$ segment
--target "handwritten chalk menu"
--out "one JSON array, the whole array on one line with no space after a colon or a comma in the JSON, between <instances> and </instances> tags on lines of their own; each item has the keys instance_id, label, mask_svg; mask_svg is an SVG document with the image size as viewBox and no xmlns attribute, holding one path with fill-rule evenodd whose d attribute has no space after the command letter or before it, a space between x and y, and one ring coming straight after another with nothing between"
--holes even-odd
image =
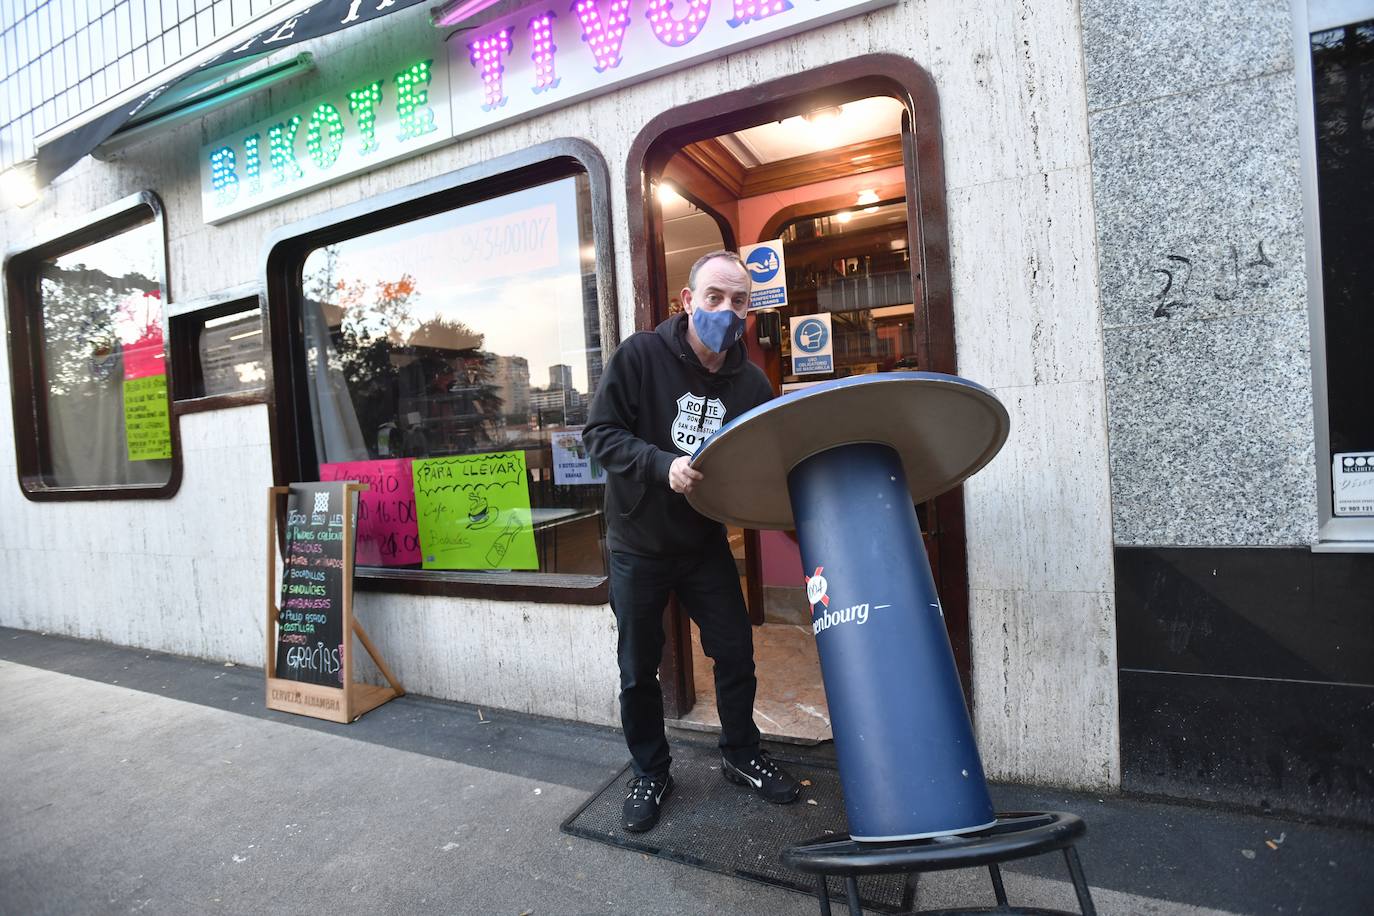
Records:
<instances>
[{"instance_id":1,"label":"handwritten chalk menu","mask_svg":"<svg viewBox=\"0 0 1374 916\"><path fill-rule=\"evenodd\" d=\"M369 461L326 463L320 465L320 478L325 481L355 481L368 484L370 488L359 493L356 521L355 563L365 566L405 566L421 563L421 556L411 459L385 459Z\"/></svg>"},{"instance_id":2,"label":"handwritten chalk menu","mask_svg":"<svg viewBox=\"0 0 1374 916\"><path fill-rule=\"evenodd\" d=\"M412 469L423 568L476 570L499 569L538 570L538 560L534 540L524 451L510 451L412 461Z\"/></svg>"},{"instance_id":3,"label":"handwritten chalk menu","mask_svg":"<svg viewBox=\"0 0 1374 916\"><path fill-rule=\"evenodd\" d=\"M343 683L342 657L344 637L343 618L345 596L345 491L342 482L293 484L287 498L284 564L277 632L276 677L336 687Z\"/></svg>"}]
</instances>

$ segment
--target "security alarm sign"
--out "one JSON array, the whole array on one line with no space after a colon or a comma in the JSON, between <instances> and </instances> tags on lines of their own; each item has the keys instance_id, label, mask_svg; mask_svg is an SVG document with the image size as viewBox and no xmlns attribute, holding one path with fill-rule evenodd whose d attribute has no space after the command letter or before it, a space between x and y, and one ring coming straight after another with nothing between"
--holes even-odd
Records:
<instances>
[{"instance_id":1,"label":"security alarm sign","mask_svg":"<svg viewBox=\"0 0 1374 916\"><path fill-rule=\"evenodd\" d=\"M1374 515L1374 452L1358 452L1354 453L1338 453L1333 456L1333 516L1345 516Z\"/></svg>"}]
</instances>

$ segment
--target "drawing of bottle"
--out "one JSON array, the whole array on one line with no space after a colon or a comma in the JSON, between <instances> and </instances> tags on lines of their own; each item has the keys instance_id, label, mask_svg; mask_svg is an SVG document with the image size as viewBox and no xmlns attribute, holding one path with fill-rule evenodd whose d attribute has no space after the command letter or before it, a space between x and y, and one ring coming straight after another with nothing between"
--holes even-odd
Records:
<instances>
[{"instance_id":1,"label":"drawing of bottle","mask_svg":"<svg viewBox=\"0 0 1374 916\"><path fill-rule=\"evenodd\" d=\"M521 531L521 524L516 512L510 512L507 522L505 527L493 543L486 556L486 560L490 568L498 568L503 561L513 539Z\"/></svg>"}]
</instances>

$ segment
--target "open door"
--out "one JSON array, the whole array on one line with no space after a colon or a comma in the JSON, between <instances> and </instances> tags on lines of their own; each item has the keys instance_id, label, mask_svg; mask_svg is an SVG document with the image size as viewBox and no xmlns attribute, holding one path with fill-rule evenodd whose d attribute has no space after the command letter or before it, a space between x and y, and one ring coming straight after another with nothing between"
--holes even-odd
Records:
<instances>
[{"instance_id":1,"label":"open door","mask_svg":"<svg viewBox=\"0 0 1374 916\"><path fill-rule=\"evenodd\" d=\"M641 327L651 327L671 312L691 262L682 253L703 241L686 230L716 223L722 248L732 235L741 246L779 239L784 253L787 302L751 314L746 333L750 355L781 393L847 375L920 369L953 372L954 359L938 129L924 143L913 126L934 115L932 89L923 83L916 92L889 74L826 80L815 72L665 113L642 133L631 156L631 232L645 242L636 248L636 287L650 307L641 314ZM755 719L767 736L809 741L829 738L829 726L797 543L791 532L730 531L755 632L759 688ZM968 682L967 586L960 491L917 507L965 690ZM709 660L703 657L687 616L670 607L669 643L661 671L667 716L680 724L708 728L717 725ZM822 368L793 356L794 331L813 318L830 328L832 361ZM852 75L859 61L824 69ZM928 244L925 229L936 222L938 245ZM694 222L680 217L684 200L697 217ZM633 225L642 213L642 234Z\"/></svg>"}]
</instances>

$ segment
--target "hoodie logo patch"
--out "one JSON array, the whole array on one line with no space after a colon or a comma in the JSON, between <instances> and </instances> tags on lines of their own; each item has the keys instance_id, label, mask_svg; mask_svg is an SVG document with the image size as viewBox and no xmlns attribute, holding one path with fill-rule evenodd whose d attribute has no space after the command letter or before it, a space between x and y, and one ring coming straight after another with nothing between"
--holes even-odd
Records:
<instances>
[{"instance_id":1,"label":"hoodie logo patch","mask_svg":"<svg viewBox=\"0 0 1374 916\"><path fill-rule=\"evenodd\" d=\"M719 399L685 393L677 399L678 413L672 424L671 433L674 444L680 451L693 456L711 434L724 425L725 407Z\"/></svg>"}]
</instances>

